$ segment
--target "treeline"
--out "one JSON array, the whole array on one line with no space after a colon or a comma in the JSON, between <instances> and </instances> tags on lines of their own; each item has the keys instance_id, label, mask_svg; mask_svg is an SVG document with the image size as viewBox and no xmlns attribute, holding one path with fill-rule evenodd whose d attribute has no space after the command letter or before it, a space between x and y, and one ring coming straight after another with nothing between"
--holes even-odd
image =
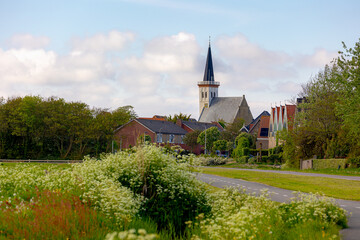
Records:
<instances>
[{"instance_id":1,"label":"treeline","mask_svg":"<svg viewBox=\"0 0 360 240\"><path fill-rule=\"evenodd\" d=\"M113 132L115 128L123 124L136 117L136 114L131 106L127 106L121 107L113 111L107 109L95 108L90 108L87 104L80 102L66 102L64 99L55 97L45 98L38 96L27 96L5 99L0 97L0 158L5 159L82 159L85 155L98 156L103 152L110 152L113 138Z\"/></svg>"},{"instance_id":2,"label":"treeline","mask_svg":"<svg viewBox=\"0 0 360 240\"><path fill-rule=\"evenodd\" d=\"M304 99L303 103L298 105L299 112L297 112L293 130L287 132L283 131L279 136L285 143L283 157L290 166L297 167L300 159L306 159L311 158L315 155L319 158L345 158L352 159L356 165L360 163L360 59L360 42L357 42L353 48L349 48L344 44L344 51L339 53L339 57L330 64L326 66L304 86L302 91L299 95Z\"/></svg>"}]
</instances>

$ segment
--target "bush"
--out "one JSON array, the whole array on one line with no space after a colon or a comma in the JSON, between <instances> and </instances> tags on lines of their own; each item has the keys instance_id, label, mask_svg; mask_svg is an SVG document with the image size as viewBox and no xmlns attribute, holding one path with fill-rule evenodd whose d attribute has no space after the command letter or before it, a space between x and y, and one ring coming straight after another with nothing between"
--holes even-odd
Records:
<instances>
[{"instance_id":1,"label":"bush","mask_svg":"<svg viewBox=\"0 0 360 240\"><path fill-rule=\"evenodd\" d=\"M327 168L337 169L340 164L341 169L342 168L345 168L345 165L347 161L346 159L313 159L313 169L329 169Z\"/></svg>"},{"instance_id":2,"label":"bush","mask_svg":"<svg viewBox=\"0 0 360 240\"><path fill-rule=\"evenodd\" d=\"M250 158L247 156L242 156L236 159L237 164L238 163L242 163L243 164L248 162L246 161Z\"/></svg>"},{"instance_id":3,"label":"bush","mask_svg":"<svg viewBox=\"0 0 360 240\"><path fill-rule=\"evenodd\" d=\"M250 149L249 152L251 155L256 156L257 156L257 155L260 151L260 149ZM269 154L269 153L268 149L262 149L261 151L261 155L264 156L268 156Z\"/></svg>"},{"instance_id":4,"label":"bush","mask_svg":"<svg viewBox=\"0 0 360 240\"><path fill-rule=\"evenodd\" d=\"M282 162L282 154L273 154L269 156L267 160L268 165L269 164L280 163Z\"/></svg>"},{"instance_id":5,"label":"bush","mask_svg":"<svg viewBox=\"0 0 360 240\"><path fill-rule=\"evenodd\" d=\"M201 156L197 157L193 160L193 165L196 166L212 166L223 165L227 163L228 159L222 157L212 156L208 157Z\"/></svg>"},{"instance_id":6,"label":"bush","mask_svg":"<svg viewBox=\"0 0 360 240\"><path fill-rule=\"evenodd\" d=\"M172 155L163 153L161 148L150 145L147 145L137 149L135 153L128 155L123 153L119 153L115 155L108 155L105 160L111 162L108 168L108 172L117 177L118 181L124 186L128 187L135 193L143 196L145 200L142 205L140 212L142 216L149 217L158 224L159 229L169 228L173 228L174 232L181 233L185 227L185 221L192 220L200 213L207 213L210 211L205 184L199 180L190 171L190 165L184 162L188 159L178 159ZM116 167L115 171L112 170Z\"/></svg>"},{"instance_id":7,"label":"bush","mask_svg":"<svg viewBox=\"0 0 360 240\"><path fill-rule=\"evenodd\" d=\"M358 157L351 157L348 159L347 159L346 163L348 163L349 164L351 168L359 168L360 166L360 156L356 156Z\"/></svg>"},{"instance_id":8,"label":"bush","mask_svg":"<svg viewBox=\"0 0 360 240\"><path fill-rule=\"evenodd\" d=\"M279 204L269 199L265 192L258 197L247 194L236 189L229 189L215 194L213 201L212 217L205 219L199 216L199 225L201 229L199 233L194 239L302 239L301 234L306 239L320 239L325 237L330 238L334 238L333 233L338 234L337 226L345 227L347 223L346 215L346 211L337 206L335 202L327 198L315 195L301 194L290 203L283 203ZM331 228L333 229L332 234L326 232Z\"/></svg>"}]
</instances>

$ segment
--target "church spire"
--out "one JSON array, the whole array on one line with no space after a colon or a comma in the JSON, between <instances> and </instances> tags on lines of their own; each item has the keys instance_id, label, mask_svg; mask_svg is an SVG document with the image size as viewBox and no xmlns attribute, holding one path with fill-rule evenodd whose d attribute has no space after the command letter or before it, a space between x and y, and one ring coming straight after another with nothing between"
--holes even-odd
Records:
<instances>
[{"instance_id":1,"label":"church spire","mask_svg":"<svg viewBox=\"0 0 360 240\"><path fill-rule=\"evenodd\" d=\"M205 69L203 81L210 81L215 82L214 77L213 65L211 52L210 40L210 36L209 38L209 44L207 57Z\"/></svg>"}]
</instances>

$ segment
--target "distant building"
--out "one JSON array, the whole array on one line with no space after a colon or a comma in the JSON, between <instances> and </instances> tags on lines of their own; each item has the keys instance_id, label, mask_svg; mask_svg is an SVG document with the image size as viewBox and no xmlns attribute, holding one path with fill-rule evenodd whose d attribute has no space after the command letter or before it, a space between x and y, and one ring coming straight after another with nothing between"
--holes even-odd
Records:
<instances>
[{"instance_id":1,"label":"distant building","mask_svg":"<svg viewBox=\"0 0 360 240\"><path fill-rule=\"evenodd\" d=\"M287 130L292 128L293 126L292 124L294 120L296 111L296 105L289 105L285 104L283 107L282 105L271 108L271 113L269 125L269 135L268 133L269 141L269 148L273 148L277 145L276 140L276 136L277 132L282 130L285 129Z\"/></svg>"},{"instance_id":2,"label":"distant building","mask_svg":"<svg viewBox=\"0 0 360 240\"><path fill-rule=\"evenodd\" d=\"M156 115L152 118L136 118L125 124L116 129L114 134L117 141L121 149L125 149L131 146L136 146L140 140L145 138L145 136L149 136L152 143L156 143L160 145L168 144L173 145L178 145L186 150L191 150L191 148L185 144L184 145L183 139L186 134L193 131L198 130L202 131L212 127L217 127L221 131L224 129L217 123L207 123L197 122L192 120L188 121L184 121L180 119L175 123L169 121L165 121L163 116L156 116ZM195 154L200 154L203 150L200 144L194 151Z\"/></svg>"},{"instance_id":3,"label":"distant building","mask_svg":"<svg viewBox=\"0 0 360 240\"><path fill-rule=\"evenodd\" d=\"M218 97L218 87L220 86L220 82L216 82L214 76L213 64L212 59L210 43L209 45L206 63L203 81L198 82L199 92L199 122L217 122L221 120L225 121L227 123L233 123L235 119L240 118L244 119L246 124L249 124L253 119L251 112L244 95L241 97Z\"/></svg>"}]
</instances>

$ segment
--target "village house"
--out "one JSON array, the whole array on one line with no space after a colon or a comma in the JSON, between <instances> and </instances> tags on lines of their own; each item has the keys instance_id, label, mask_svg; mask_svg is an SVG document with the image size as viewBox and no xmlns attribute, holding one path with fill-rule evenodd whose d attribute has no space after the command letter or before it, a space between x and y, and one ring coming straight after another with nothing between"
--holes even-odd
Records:
<instances>
[{"instance_id":1,"label":"village house","mask_svg":"<svg viewBox=\"0 0 360 240\"><path fill-rule=\"evenodd\" d=\"M278 131L280 131L284 129L288 130L292 128L292 124L295 117L296 109L296 105L290 105L286 104L284 105L276 106L271 108L271 112L269 124L269 132L268 136L269 142L269 148L274 148L278 144L277 142L276 135Z\"/></svg>"},{"instance_id":2,"label":"village house","mask_svg":"<svg viewBox=\"0 0 360 240\"><path fill-rule=\"evenodd\" d=\"M194 121L185 121L180 119L175 123L168 121L167 122L165 117L156 115L151 118L136 118L125 124L116 129L114 134L120 148L121 149L128 148L132 146L136 146L140 142L141 142L147 135L151 143L156 143L160 145L164 145L166 144L173 145L177 145L186 150L191 150L191 148L185 144L184 145L183 139L186 134L193 131L198 130L202 131L212 127L217 127L221 132L223 129L220 124L216 123L205 123ZM195 154L200 154L203 150L200 144L194 151Z\"/></svg>"}]
</instances>

